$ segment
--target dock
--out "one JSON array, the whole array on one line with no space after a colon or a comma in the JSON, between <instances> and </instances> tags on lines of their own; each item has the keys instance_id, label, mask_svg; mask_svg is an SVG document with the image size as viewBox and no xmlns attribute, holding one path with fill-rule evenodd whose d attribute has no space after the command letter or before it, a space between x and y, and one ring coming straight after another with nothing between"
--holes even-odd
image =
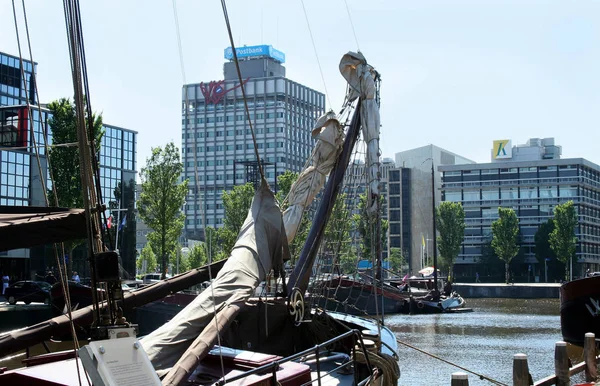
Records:
<instances>
[{"instance_id":1,"label":"dock","mask_svg":"<svg viewBox=\"0 0 600 386\"><path fill-rule=\"evenodd\" d=\"M506 298L529 299L558 299L559 295L560 283L516 283L512 284L496 283L455 283L452 288L464 298Z\"/></svg>"}]
</instances>

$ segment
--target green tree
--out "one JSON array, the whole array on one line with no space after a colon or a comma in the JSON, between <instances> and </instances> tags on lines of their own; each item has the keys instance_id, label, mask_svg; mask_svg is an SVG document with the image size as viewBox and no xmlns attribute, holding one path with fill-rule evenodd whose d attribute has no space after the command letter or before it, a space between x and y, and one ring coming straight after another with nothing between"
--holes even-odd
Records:
<instances>
[{"instance_id":1,"label":"green tree","mask_svg":"<svg viewBox=\"0 0 600 386\"><path fill-rule=\"evenodd\" d=\"M229 229L237 235L239 232L248 214L255 191L252 183L247 183L243 185L234 186L231 192L223 191L222 196L223 204L225 212L224 227Z\"/></svg>"},{"instance_id":2,"label":"green tree","mask_svg":"<svg viewBox=\"0 0 600 386\"><path fill-rule=\"evenodd\" d=\"M355 260L356 256L352 251L352 240L351 236L352 226L352 219L346 204L347 194L338 194L337 198L324 231L323 248L322 250L331 264L332 271L343 265L341 261L341 256L352 256ZM356 266L356 260L352 265Z\"/></svg>"},{"instance_id":3,"label":"green tree","mask_svg":"<svg viewBox=\"0 0 600 386\"><path fill-rule=\"evenodd\" d=\"M295 236L292 242L289 246L291 258L291 263L294 263L301 252L309 232L310 231L311 219L313 213L310 207L309 208L305 208L302 219ZM285 200L289 193L293 184L298 178L299 174L288 170L282 174L277 178L278 186L278 191L276 196L279 203L280 203L282 212L286 210L289 204Z\"/></svg>"},{"instance_id":4,"label":"green tree","mask_svg":"<svg viewBox=\"0 0 600 386\"><path fill-rule=\"evenodd\" d=\"M577 239L575 235L575 229L578 223L577 215L573 201L568 202L558 205L554 209L554 229L550 234L550 245L559 260L565 264L565 280L569 279L569 262L572 258L575 252Z\"/></svg>"},{"instance_id":5,"label":"green tree","mask_svg":"<svg viewBox=\"0 0 600 386\"><path fill-rule=\"evenodd\" d=\"M551 283L557 279L563 279L565 270L564 264L557 259L555 254L550 245L550 235L554 229L554 219L550 219L546 222L541 224L536 232L534 239L535 243L535 254L542 270L546 269L548 274L548 279ZM542 271L542 277L545 277L545 272Z\"/></svg>"},{"instance_id":6,"label":"green tree","mask_svg":"<svg viewBox=\"0 0 600 386\"><path fill-rule=\"evenodd\" d=\"M190 269L198 268L203 266L207 264L208 260L207 252L206 251L205 244L195 244L190 250L188 256L188 260Z\"/></svg>"},{"instance_id":7,"label":"green tree","mask_svg":"<svg viewBox=\"0 0 600 386\"><path fill-rule=\"evenodd\" d=\"M359 202L358 206L359 210L359 214L355 214L352 218L355 227L361 237L361 259L370 259L372 248L372 224L372 218L368 215L366 206L367 200L366 193L359 195ZM383 196L380 196L380 212L378 217L381 225L381 237L380 241L383 251L387 244L387 236L388 224L387 220L381 220L383 207Z\"/></svg>"},{"instance_id":8,"label":"green tree","mask_svg":"<svg viewBox=\"0 0 600 386\"><path fill-rule=\"evenodd\" d=\"M148 239L156 255L160 256L161 263L162 279L166 277L167 268L169 256L173 256L178 246L178 240L183 228L185 215L181 211L187 191L188 181L178 182L183 169L183 165L180 160L179 151L175 145L171 142L162 149L161 147L152 148L152 155L146 162L146 166L141 171L142 190L138 204L138 208L141 219L153 231L148 235Z\"/></svg>"},{"instance_id":9,"label":"green tree","mask_svg":"<svg viewBox=\"0 0 600 386\"><path fill-rule=\"evenodd\" d=\"M353 248L349 248L347 252L339 256L339 262L342 273L350 275L355 273L357 268L357 257L355 252Z\"/></svg>"},{"instance_id":10,"label":"green tree","mask_svg":"<svg viewBox=\"0 0 600 386\"><path fill-rule=\"evenodd\" d=\"M299 174L288 170L285 171L285 172L277 177L277 192L276 197L279 203L283 203L285 199L289 193L293 184L298 178Z\"/></svg>"},{"instance_id":11,"label":"green tree","mask_svg":"<svg viewBox=\"0 0 600 386\"><path fill-rule=\"evenodd\" d=\"M437 239L437 245L443 267L447 269L450 276L454 277L453 267L454 262L460 251L461 245L464 239L465 221L465 215L464 210L461 204L457 202L442 202L436 210L436 223L437 229L440 235Z\"/></svg>"},{"instance_id":12,"label":"green tree","mask_svg":"<svg viewBox=\"0 0 600 386\"><path fill-rule=\"evenodd\" d=\"M401 249L392 247L391 249L390 247L390 252L389 261L392 271L400 273L402 269L402 267L406 264L406 260L402 253Z\"/></svg>"},{"instance_id":13,"label":"green tree","mask_svg":"<svg viewBox=\"0 0 600 386\"><path fill-rule=\"evenodd\" d=\"M239 232L235 233L233 231L226 228L220 228L216 229L212 227L207 227L204 247L207 255L207 260L210 256L210 261L215 262L228 258L237 238Z\"/></svg>"},{"instance_id":14,"label":"green tree","mask_svg":"<svg viewBox=\"0 0 600 386\"><path fill-rule=\"evenodd\" d=\"M79 148L75 146L58 147L54 146L48 152L49 163L54 182L59 206L69 208L83 208L83 193L80 172ZM67 98L62 98L47 105L51 115L48 123L52 130L52 139L53 145L72 143L77 143L77 127L76 106ZM95 149L99 152L101 140L103 134L102 123L102 116L93 114L93 137L95 141ZM66 252L69 257L69 278L72 271L73 257L73 250L86 240L75 240L64 243ZM49 202L51 206L55 205L54 191L49 189Z\"/></svg>"},{"instance_id":15,"label":"green tree","mask_svg":"<svg viewBox=\"0 0 600 386\"><path fill-rule=\"evenodd\" d=\"M157 264L156 256L152 250L150 244L146 244L142 250L140 255L137 261L137 268L139 273L144 274L148 272L155 272Z\"/></svg>"},{"instance_id":16,"label":"green tree","mask_svg":"<svg viewBox=\"0 0 600 386\"><path fill-rule=\"evenodd\" d=\"M519 246L517 242L519 230L519 223L515 211L511 208L498 207L499 218L492 223L492 231L493 235L492 242L492 246L497 256L505 262L505 280L507 284L509 281L509 265L514 256L518 254L519 250Z\"/></svg>"},{"instance_id":17,"label":"green tree","mask_svg":"<svg viewBox=\"0 0 600 386\"><path fill-rule=\"evenodd\" d=\"M217 229L213 239L216 243L210 245L213 250L221 250L227 257L234 245L241 228L247 216L255 193L254 188L252 183L247 183L243 185L234 186L231 192L223 191L222 198L225 214L222 228ZM213 262L216 255L213 252Z\"/></svg>"}]
</instances>

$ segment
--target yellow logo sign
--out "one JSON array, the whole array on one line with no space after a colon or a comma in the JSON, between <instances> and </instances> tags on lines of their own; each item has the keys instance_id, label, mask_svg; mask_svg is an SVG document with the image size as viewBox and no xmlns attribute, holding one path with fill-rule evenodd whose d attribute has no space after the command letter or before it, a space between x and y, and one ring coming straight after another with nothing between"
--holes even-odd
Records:
<instances>
[{"instance_id":1,"label":"yellow logo sign","mask_svg":"<svg viewBox=\"0 0 600 386\"><path fill-rule=\"evenodd\" d=\"M494 140L493 143L493 159L507 159L512 158L512 149L511 140Z\"/></svg>"}]
</instances>

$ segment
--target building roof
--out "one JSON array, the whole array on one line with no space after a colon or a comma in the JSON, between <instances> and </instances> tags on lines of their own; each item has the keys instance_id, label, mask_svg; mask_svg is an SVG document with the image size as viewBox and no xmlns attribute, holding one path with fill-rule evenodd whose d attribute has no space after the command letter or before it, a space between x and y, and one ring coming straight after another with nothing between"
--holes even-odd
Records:
<instances>
[{"instance_id":1,"label":"building roof","mask_svg":"<svg viewBox=\"0 0 600 386\"><path fill-rule=\"evenodd\" d=\"M567 158L563 159L552 159L542 160L520 161L513 161L495 162L471 164L447 165L440 165L437 169L442 172L447 171L478 170L486 169L511 168L529 166L537 166L562 165L579 164L600 171L600 166L583 158Z\"/></svg>"}]
</instances>

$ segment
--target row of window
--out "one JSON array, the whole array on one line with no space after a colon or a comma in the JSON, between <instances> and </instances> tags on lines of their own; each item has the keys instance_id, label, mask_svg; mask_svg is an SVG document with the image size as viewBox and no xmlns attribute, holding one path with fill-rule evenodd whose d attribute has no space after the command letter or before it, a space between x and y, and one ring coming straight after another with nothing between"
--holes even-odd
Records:
<instances>
[{"instance_id":1,"label":"row of window","mask_svg":"<svg viewBox=\"0 0 600 386\"><path fill-rule=\"evenodd\" d=\"M246 120L246 114L239 114L234 116L233 115L210 117L202 118L182 118L182 124L190 124L195 122L197 124L209 123L232 122L236 121L238 122L242 122ZM281 118L285 117L283 112L273 112L271 113L250 113L250 120L259 120Z\"/></svg>"},{"instance_id":2,"label":"row of window","mask_svg":"<svg viewBox=\"0 0 600 386\"><path fill-rule=\"evenodd\" d=\"M227 180L229 181L234 180L234 176L232 172L232 174L198 174L198 181L222 181ZM246 173L236 173L235 176L235 180L245 180L247 176ZM267 171L265 174L266 178L274 178L275 174L276 173ZM187 177L191 183L196 181L195 177L196 176L192 175Z\"/></svg>"},{"instance_id":3,"label":"row of window","mask_svg":"<svg viewBox=\"0 0 600 386\"><path fill-rule=\"evenodd\" d=\"M524 199L550 198L567 197L578 197L578 186L568 186L558 185L556 186L524 187L516 188L484 189L472 190L444 191L444 200L456 202L463 201L495 200Z\"/></svg>"},{"instance_id":4,"label":"row of window","mask_svg":"<svg viewBox=\"0 0 600 386\"><path fill-rule=\"evenodd\" d=\"M248 128L247 129L225 130L218 130L214 131L210 130L205 132L197 131L196 134L196 138L210 138L227 136L228 137L232 136L251 135L252 131ZM255 134L263 134L284 133L284 127L270 127L266 128L260 127L258 128L254 128ZM194 137L194 134L191 132L183 132L182 135L182 139L190 139Z\"/></svg>"}]
</instances>

